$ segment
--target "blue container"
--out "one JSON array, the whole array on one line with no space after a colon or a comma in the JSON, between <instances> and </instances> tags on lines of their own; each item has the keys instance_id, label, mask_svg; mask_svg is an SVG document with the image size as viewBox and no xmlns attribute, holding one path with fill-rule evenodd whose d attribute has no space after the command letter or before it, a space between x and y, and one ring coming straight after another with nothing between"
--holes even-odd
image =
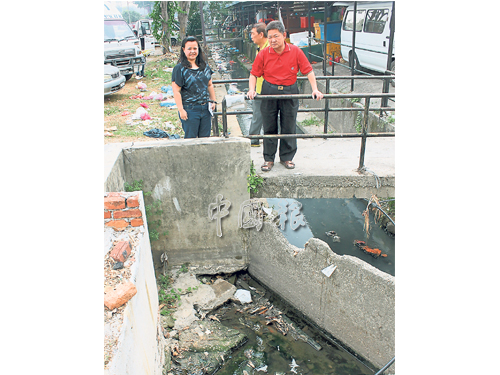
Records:
<instances>
[{"instance_id":1,"label":"blue container","mask_svg":"<svg viewBox=\"0 0 500 375\"><path fill-rule=\"evenodd\" d=\"M333 21L331 22L327 22L327 41L340 41L340 35L341 31L342 21ZM321 39L325 41L324 34L324 24L319 24L319 25L321 32Z\"/></svg>"}]
</instances>

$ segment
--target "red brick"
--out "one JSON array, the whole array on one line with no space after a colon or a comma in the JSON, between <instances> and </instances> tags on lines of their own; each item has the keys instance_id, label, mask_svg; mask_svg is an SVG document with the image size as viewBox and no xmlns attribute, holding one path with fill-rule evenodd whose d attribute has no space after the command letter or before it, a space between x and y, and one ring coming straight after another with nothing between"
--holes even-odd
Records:
<instances>
[{"instance_id":1,"label":"red brick","mask_svg":"<svg viewBox=\"0 0 500 375\"><path fill-rule=\"evenodd\" d=\"M108 197L104 198L104 209L120 209L125 208L125 198L121 197L116 197L112 196L114 197Z\"/></svg>"},{"instance_id":2,"label":"red brick","mask_svg":"<svg viewBox=\"0 0 500 375\"><path fill-rule=\"evenodd\" d=\"M144 224L142 219L132 219L130 222L131 226L134 227L142 226Z\"/></svg>"},{"instance_id":3,"label":"red brick","mask_svg":"<svg viewBox=\"0 0 500 375\"><path fill-rule=\"evenodd\" d=\"M139 207L139 197L140 196L136 195L134 196L128 197L126 201L127 207Z\"/></svg>"},{"instance_id":4,"label":"red brick","mask_svg":"<svg viewBox=\"0 0 500 375\"><path fill-rule=\"evenodd\" d=\"M114 228L116 230L122 230L127 227L129 223L125 220L113 220L105 223L105 226Z\"/></svg>"},{"instance_id":5,"label":"red brick","mask_svg":"<svg viewBox=\"0 0 500 375\"><path fill-rule=\"evenodd\" d=\"M111 212L109 211L104 211L104 219L110 219L111 217Z\"/></svg>"},{"instance_id":6,"label":"red brick","mask_svg":"<svg viewBox=\"0 0 500 375\"><path fill-rule=\"evenodd\" d=\"M115 289L104 294L104 305L110 310L112 310L123 305L129 301L137 292L135 285L131 282L127 282L117 286Z\"/></svg>"},{"instance_id":7,"label":"red brick","mask_svg":"<svg viewBox=\"0 0 500 375\"><path fill-rule=\"evenodd\" d=\"M138 209L129 209L131 210L114 211L113 214L113 218L116 219L124 218L141 217L142 215L141 211Z\"/></svg>"},{"instance_id":8,"label":"red brick","mask_svg":"<svg viewBox=\"0 0 500 375\"><path fill-rule=\"evenodd\" d=\"M123 262L127 259L131 252L131 247L129 242L127 241L121 241L116 244L111 251L110 255L115 261L119 262Z\"/></svg>"},{"instance_id":9,"label":"red brick","mask_svg":"<svg viewBox=\"0 0 500 375\"><path fill-rule=\"evenodd\" d=\"M109 197L117 197L121 196L122 193L118 192L110 192L109 194L108 192L106 196Z\"/></svg>"}]
</instances>

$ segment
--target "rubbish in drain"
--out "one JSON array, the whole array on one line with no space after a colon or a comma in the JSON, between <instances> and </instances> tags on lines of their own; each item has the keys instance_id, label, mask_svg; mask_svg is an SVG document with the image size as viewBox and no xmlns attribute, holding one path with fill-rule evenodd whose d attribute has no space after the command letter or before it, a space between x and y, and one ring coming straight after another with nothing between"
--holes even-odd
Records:
<instances>
[{"instance_id":1,"label":"rubbish in drain","mask_svg":"<svg viewBox=\"0 0 500 375\"><path fill-rule=\"evenodd\" d=\"M340 238L336 232L332 230L332 231L325 232L326 235L330 237L331 237L333 242L340 242Z\"/></svg>"},{"instance_id":2,"label":"rubbish in drain","mask_svg":"<svg viewBox=\"0 0 500 375\"><path fill-rule=\"evenodd\" d=\"M387 257L387 254L383 254L380 249L375 248L371 248L367 246L365 241L358 240L354 240L354 245L355 245L366 253L376 258L380 256L385 257Z\"/></svg>"}]
</instances>

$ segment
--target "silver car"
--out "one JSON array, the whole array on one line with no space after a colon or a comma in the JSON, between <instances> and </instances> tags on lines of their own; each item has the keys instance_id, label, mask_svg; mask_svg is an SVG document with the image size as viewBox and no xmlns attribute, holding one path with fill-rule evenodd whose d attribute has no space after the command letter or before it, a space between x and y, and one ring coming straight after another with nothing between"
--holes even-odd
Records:
<instances>
[{"instance_id":1,"label":"silver car","mask_svg":"<svg viewBox=\"0 0 500 375\"><path fill-rule=\"evenodd\" d=\"M108 95L116 92L123 88L125 84L126 78L120 73L119 69L113 66L109 65L104 65L104 95Z\"/></svg>"}]
</instances>

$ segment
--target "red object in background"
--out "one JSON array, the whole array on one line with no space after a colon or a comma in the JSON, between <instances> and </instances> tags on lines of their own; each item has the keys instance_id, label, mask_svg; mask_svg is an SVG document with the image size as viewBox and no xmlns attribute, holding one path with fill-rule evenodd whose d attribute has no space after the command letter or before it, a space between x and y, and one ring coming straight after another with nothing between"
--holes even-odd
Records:
<instances>
[{"instance_id":1,"label":"red object in background","mask_svg":"<svg viewBox=\"0 0 500 375\"><path fill-rule=\"evenodd\" d=\"M308 21L308 17L300 17L301 27L301 28L305 28L309 27ZM311 25L314 24L314 17L312 16L310 17L311 21Z\"/></svg>"}]
</instances>

